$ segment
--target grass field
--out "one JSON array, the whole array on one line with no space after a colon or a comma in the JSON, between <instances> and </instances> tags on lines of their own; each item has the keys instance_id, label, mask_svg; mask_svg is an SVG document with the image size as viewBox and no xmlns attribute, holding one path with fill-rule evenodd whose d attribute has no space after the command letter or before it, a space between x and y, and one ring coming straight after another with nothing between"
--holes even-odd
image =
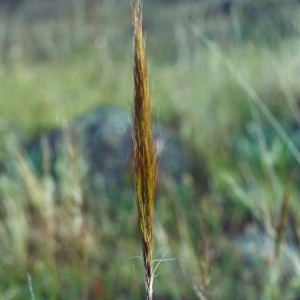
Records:
<instances>
[{"instance_id":1,"label":"grass field","mask_svg":"<svg viewBox=\"0 0 300 300\"><path fill-rule=\"evenodd\" d=\"M298 299L300 287L299 275L300 269L299 243L300 213L298 207L299 193L300 135L299 34L299 6L296 1L273 5L268 1L248 1L233 8L228 15L217 0L211 5L204 1L177 1L173 4L144 0L144 7L150 90L153 103L153 119L173 128L181 141L192 148L195 156L203 162L209 186L208 191L204 191L192 172L184 175L184 182L179 188L172 181L165 192L158 196L155 211L155 228L154 259L168 259L160 263L154 283L154 299ZM132 27L129 1L108 1L102 0L81 22L79 16L73 21L66 6L55 4L54 8L26 5L12 18L9 50L0 67L0 217L0 299L145 299L144 281L137 230L137 215L132 192L122 194L128 201L113 203L105 194L91 200L97 203L91 210L85 208L92 194L85 190L83 169L78 161L67 158L62 163L56 178L47 170L41 175L35 173L27 157L18 145L32 137L62 125L92 108L106 104L118 105L129 112L133 106L132 51ZM3 45L5 33L3 28L1 35ZM2 13L0 23L5 23ZM72 157L76 151L69 149Z\"/></svg>"}]
</instances>

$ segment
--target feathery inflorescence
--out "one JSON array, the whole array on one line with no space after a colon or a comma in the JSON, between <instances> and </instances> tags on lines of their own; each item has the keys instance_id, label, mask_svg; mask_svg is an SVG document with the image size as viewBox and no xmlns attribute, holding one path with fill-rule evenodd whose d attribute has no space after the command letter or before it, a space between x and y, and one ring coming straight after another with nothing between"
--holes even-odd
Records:
<instances>
[{"instance_id":1,"label":"feathery inflorescence","mask_svg":"<svg viewBox=\"0 0 300 300\"><path fill-rule=\"evenodd\" d=\"M147 77L147 64L145 50L145 43L143 38L142 25L142 3L138 0L133 0L131 4L132 6L132 15L134 31L134 64L133 68L134 80L134 99L132 143L134 170L134 179L136 196L136 202L138 210L139 226L143 255L143 262L145 270L146 281L147 299L152 299L153 273L152 257L153 247L153 221L154 203L157 172L157 162L155 150L153 144L151 118L150 100Z\"/></svg>"}]
</instances>

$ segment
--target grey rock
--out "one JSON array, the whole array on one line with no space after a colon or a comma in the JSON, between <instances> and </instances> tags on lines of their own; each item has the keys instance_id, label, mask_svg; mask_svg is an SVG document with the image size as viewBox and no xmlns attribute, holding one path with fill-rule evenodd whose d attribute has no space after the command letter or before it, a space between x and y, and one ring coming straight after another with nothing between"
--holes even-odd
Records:
<instances>
[{"instance_id":1,"label":"grey rock","mask_svg":"<svg viewBox=\"0 0 300 300\"><path fill-rule=\"evenodd\" d=\"M132 190L132 184L131 139L131 114L117 107L111 106L104 106L95 109L78 118L64 129L57 129L43 136L46 141L49 148L51 171L54 177L57 177L61 159L68 150L68 148L75 150L83 160L86 167L88 188L98 195L106 195L110 198L120 198L123 192ZM155 144L158 155L159 175L158 179L160 187L162 182L173 183L172 187L178 187L182 184L185 174L189 174L193 176L198 185L203 187L204 192L208 190L207 175L203 166L203 161L188 147L181 142L172 131L165 126L160 124L153 124L153 131ZM41 174L43 157L42 150L42 137L39 136L30 141L26 147L26 151L37 171Z\"/></svg>"}]
</instances>

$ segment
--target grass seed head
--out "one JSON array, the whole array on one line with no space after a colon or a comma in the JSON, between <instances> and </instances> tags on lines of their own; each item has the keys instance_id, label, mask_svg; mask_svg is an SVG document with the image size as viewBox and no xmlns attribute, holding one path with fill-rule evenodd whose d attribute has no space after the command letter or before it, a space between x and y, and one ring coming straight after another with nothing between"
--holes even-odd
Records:
<instances>
[{"instance_id":1,"label":"grass seed head","mask_svg":"<svg viewBox=\"0 0 300 300\"><path fill-rule=\"evenodd\" d=\"M146 275L146 287L149 300L152 296L153 272L152 263L153 241L153 220L154 204L157 170L157 163L156 154L153 145L151 115L150 100L147 76L147 63L145 51L145 43L142 30L142 3L138 0L131 1L132 7L132 16L134 31L134 63L133 67L134 83L134 99L132 143L133 151L134 173L134 178L136 197L136 202L138 210L139 220L139 226L141 238L143 254L143 259Z\"/></svg>"}]
</instances>

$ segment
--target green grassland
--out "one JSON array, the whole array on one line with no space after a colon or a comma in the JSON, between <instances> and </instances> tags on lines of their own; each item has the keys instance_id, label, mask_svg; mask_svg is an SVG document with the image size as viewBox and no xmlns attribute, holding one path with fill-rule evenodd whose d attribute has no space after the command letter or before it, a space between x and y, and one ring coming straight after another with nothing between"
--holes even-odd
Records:
<instances>
[{"instance_id":1,"label":"green grassland","mask_svg":"<svg viewBox=\"0 0 300 300\"><path fill-rule=\"evenodd\" d=\"M153 104L153 118L174 128L182 141L194 149L195 156L203 160L209 183L209 191L202 191L192 174L185 174L185 180L179 191L171 181L166 192L156 200L154 258L175 260L161 261L154 284L154 299L296 299L300 293L299 266L299 230L300 226L299 195L299 132L291 130L299 123L300 71L299 5L292 1L270 5L270 1L246 1L232 10L230 14L220 11L219 1L179 1L171 4L144 0L144 7L150 90ZM123 195L129 201L113 203L104 195L97 199L96 213L85 209L85 202L89 196L83 185L83 171L77 162L63 161L56 180L46 171L41 177L33 171L26 156L17 146L20 141L62 125L92 108L106 104L114 104L131 111L133 102L132 55L132 27L129 1L108 1L102 0L81 22L79 17L72 21L68 9L58 7L50 17L29 18L30 5L23 7L11 21L10 47L0 66L0 167L6 170L0 176L0 299L144 299L144 286L137 232L137 214L131 193ZM36 13L42 14L45 8L37 6ZM282 207L283 203L288 204L287 214ZM282 232L286 233L283 242L279 237ZM287 230L279 225L282 220Z\"/></svg>"}]
</instances>

